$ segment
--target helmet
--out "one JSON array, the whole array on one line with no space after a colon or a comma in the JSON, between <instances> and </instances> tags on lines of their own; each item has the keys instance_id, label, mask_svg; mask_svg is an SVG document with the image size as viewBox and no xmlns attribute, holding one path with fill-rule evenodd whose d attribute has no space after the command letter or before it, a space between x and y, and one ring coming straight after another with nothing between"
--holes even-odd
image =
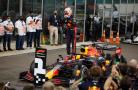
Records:
<instances>
[{"instance_id":1,"label":"helmet","mask_svg":"<svg viewBox=\"0 0 138 90\"><path fill-rule=\"evenodd\" d=\"M121 48L117 48L115 53L120 55L122 53L122 49Z\"/></svg>"}]
</instances>

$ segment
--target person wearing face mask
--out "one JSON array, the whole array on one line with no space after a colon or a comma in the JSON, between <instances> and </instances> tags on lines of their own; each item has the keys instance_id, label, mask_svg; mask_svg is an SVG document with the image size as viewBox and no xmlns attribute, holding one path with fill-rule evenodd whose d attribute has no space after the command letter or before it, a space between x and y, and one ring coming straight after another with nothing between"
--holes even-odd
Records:
<instances>
[{"instance_id":1,"label":"person wearing face mask","mask_svg":"<svg viewBox=\"0 0 138 90\"><path fill-rule=\"evenodd\" d=\"M35 27L36 29L35 25L36 27L32 13L30 11L30 15L26 18L26 22L27 32L27 47L28 47L32 48L32 44L34 39L34 36L36 31Z\"/></svg>"},{"instance_id":2,"label":"person wearing face mask","mask_svg":"<svg viewBox=\"0 0 138 90\"><path fill-rule=\"evenodd\" d=\"M40 11L36 17L35 17L36 31L34 41L34 47L40 47L40 37L42 30L42 17Z\"/></svg>"},{"instance_id":3,"label":"person wearing face mask","mask_svg":"<svg viewBox=\"0 0 138 90\"><path fill-rule=\"evenodd\" d=\"M16 45L16 50L24 50L23 46L26 33L26 25L24 21L22 16L20 16L20 17L15 23L15 28L17 28L17 32Z\"/></svg>"},{"instance_id":4,"label":"person wearing face mask","mask_svg":"<svg viewBox=\"0 0 138 90\"><path fill-rule=\"evenodd\" d=\"M0 44L2 40L4 35L4 27L1 16L0 19ZM1 48L0 51L1 52L2 52Z\"/></svg>"},{"instance_id":5,"label":"person wearing face mask","mask_svg":"<svg viewBox=\"0 0 138 90\"><path fill-rule=\"evenodd\" d=\"M14 27L13 22L12 22L10 17L7 17L7 18L3 23L5 31L5 33L3 41L3 47L4 51L8 51L7 50L8 47L9 52L10 51L14 51L11 49L11 42L12 36L14 29ZM7 47L6 49L6 44L7 46Z\"/></svg>"},{"instance_id":6,"label":"person wearing face mask","mask_svg":"<svg viewBox=\"0 0 138 90\"><path fill-rule=\"evenodd\" d=\"M60 16L57 15L57 11L55 10L53 15L51 16L50 17L48 23L48 27L50 34L50 44L52 45L56 45L57 47L58 43L58 28L60 24L61 20ZM54 37L54 35L55 35L55 36Z\"/></svg>"}]
</instances>

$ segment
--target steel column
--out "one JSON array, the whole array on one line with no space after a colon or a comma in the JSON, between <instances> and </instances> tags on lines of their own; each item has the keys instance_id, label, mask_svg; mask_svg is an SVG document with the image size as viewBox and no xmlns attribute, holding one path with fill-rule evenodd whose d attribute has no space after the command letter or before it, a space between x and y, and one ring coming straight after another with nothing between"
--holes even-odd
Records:
<instances>
[{"instance_id":1,"label":"steel column","mask_svg":"<svg viewBox=\"0 0 138 90\"><path fill-rule=\"evenodd\" d=\"M103 12L102 19L103 17L102 22L102 33L103 35L104 28L104 24L105 12L105 0L103 0Z\"/></svg>"},{"instance_id":2,"label":"steel column","mask_svg":"<svg viewBox=\"0 0 138 90\"><path fill-rule=\"evenodd\" d=\"M112 0L111 11L111 19L110 32L110 36L111 34L113 22L113 16L112 18L113 10L113 5L114 1Z\"/></svg>"},{"instance_id":3,"label":"steel column","mask_svg":"<svg viewBox=\"0 0 138 90\"><path fill-rule=\"evenodd\" d=\"M133 23L132 30L132 35L134 35L135 23ZM135 15L135 0L134 1L133 6L133 11Z\"/></svg>"},{"instance_id":4,"label":"steel column","mask_svg":"<svg viewBox=\"0 0 138 90\"><path fill-rule=\"evenodd\" d=\"M118 34L120 30L120 12L121 0L120 0L119 5L119 17L118 28Z\"/></svg>"},{"instance_id":5,"label":"steel column","mask_svg":"<svg viewBox=\"0 0 138 90\"><path fill-rule=\"evenodd\" d=\"M7 15L9 15L9 0L7 0Z\"/></svg>"},{"instance_id":6,"label":"steel column","mask_svg":"<svg viewBox=\"0 0 138 90\"><path fill-rule=\"evenodd\" d=\"M86 25L85 27L86 17L86 12L87 4L87 0L85 0L85 6L84 10L85 8L84 13L84 24L83 37L83 43L85 40L85 29Z\"/></svg>"},{"instance_id":7,"label":"steel column","mask_svg":"<svg viewBox=\"0 0 138 90\"><path fill-rule=\"evenodd\" d=\"M128 22L128 9L127 11L128 7L128 0L127 1L126 5L127 3L126 8L126 20L125 31L125 35L127 32L127 28L128 24L127 26Z\"/></svg>"}]
</instances>

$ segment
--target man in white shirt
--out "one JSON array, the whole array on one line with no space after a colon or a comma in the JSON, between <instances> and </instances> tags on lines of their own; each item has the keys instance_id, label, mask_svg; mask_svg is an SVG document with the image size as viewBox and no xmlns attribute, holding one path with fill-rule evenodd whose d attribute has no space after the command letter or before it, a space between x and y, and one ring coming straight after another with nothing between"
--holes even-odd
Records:
<instances>
[{"instance_id":1,"label":"man in white shirt","mask_svg":"<svg viewBox=\"0 0 138 90\"><path fill-rule=\"evenodd\" d=\"M136 16L134 12L132 12L130 19L130 23L135 23L136 21Z\"/></svg>"},{"instance_id":2,"label":"man in white shirt","mask_svg":"<svg viewBox=\"0 0 138 90\"><path fill-rule=\"evenodd\" d=\"M132 12L131 15L130 20L130 24L129 29L130 27L130 31L131 33L133 28L134 30L134 35L136 35L137 31L135 27L136 20L136 16L134 12Z\"/></svg>"},{"instance_id":3,"label":"man in white shirt","mask_svg":"<svg viewBox=\"0 0 138 90\"><path fill-rule=\"evenodd\" d=\"M119 17L119 13L117 9L118 8L114 8L113 15L113 19L112 28L114 35L113 34L114 38L116 34L117 36L118 26Z\"/></svg>"},{"instance_id":4,"label":"man in white shirt","mask_svg":"<svg viewBox=\"0 0 138 90\"><path fill-rule=\"evenodd\" d=\"M27 47L33 48L32 47L32 45L34 37L36 31L36 27L33 16L31 15L27 17L26 20L27 34L28 32L27 39Z\"/></svg>"},{"instance_id":5,"label":"man in white shirt","mask_svg":"<svg viewBox=\"0 0 138 90\"><path fill-rule=\"evenodd\" d=\"M100 19L102 18L97 15L99 14L96 14L93 19L94 19L93 25L92 36L92 41L97 41L100 37L99 33L100 34L101 33L100 28Z\"/></svg>"},{"instance_id":6,"label":"man in white shirt","mask_svg":"<svg viewBox=\"0 0 138 90\"><path fill-rule=\"evenodd\" d=\"M7 51L6 46L7 43L7 47L9 51L12 51L11 47L11 43L12 35L14 30L14 26L12 21L11 21L10 17L7 17L7 21L6 19L3 23L5 29L5 33L3 41L3 47L4 51Z\"/></svg>"},{"instance_id":7,"label":"man in white shirt","mask_svg":"<svg viewBox=\"0 0 138 90\"><path fill-rule=\"evenodd\" d=\"M20 16L20 17L15 23L15 28L17 28L17 32L16 45L16 50L24 50L23 45L24 45L24 41L26 33L26 25L24 21L22 16Z\"/></svg>"},{"instance_id":8,"label":"man in white shirt","mask_svg":"<svg viewBox=\"0 0 138 90\"><path fill-rule=\"evenodd\" d=\"M2 40L4 35L4 27L1 16L0 19L0 44ZM1 52L2 52L1 48L0 51Z\"/></svg>"},{"instance_id":9,"label":"man in white shirt","mask_svg":"<svg viewBox=\"0 0 138 90\"><path fill-rule=\"evenodd\" d=\"M42 18L41 13L38 13L38 16L35 17L36 31L34 41L34 47L40 47L40 37L42 30Z\"/></svg>"},{"instance_id":10,"label":"man in white shirt","mask_svg":"<svg viewBox=\"0 0 138 90\"><path fill-rule=\"evenodd\" d=\"M113 12L113 20L114 22L118 22L119 14L119 13L116 8L115 8Z\"/></svg>"}]
</instances>

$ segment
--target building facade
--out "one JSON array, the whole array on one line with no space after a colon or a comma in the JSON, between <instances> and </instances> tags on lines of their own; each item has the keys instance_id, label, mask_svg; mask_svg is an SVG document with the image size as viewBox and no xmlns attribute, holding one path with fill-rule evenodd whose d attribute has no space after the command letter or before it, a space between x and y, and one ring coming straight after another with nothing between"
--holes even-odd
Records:
<instances>
[{"instance_id":1,"label":"building facade","mask_svg":"<svg viewBox=\"0 0 138 90\"><path fill-rule=\"evenodd\" d=\"M112 12L111 11L112 5L112 1L113 1L113 5L114 3L118 9L120 7L120 15L124 15L129 14L133 11L138 14L138 0L6 0L0 0L0 16L11 16L13 20L16 20L17 17L22 15L22 16L26 17L28 15L29 11L33 11L33 12L35 15L38 11L42 13L43 19L43 28L47 29L47 22L49 15L51 15L52 14L54 10L58 10L58 13L62 16L63 16L63 12L65 7L68 6L72 7L74 14L75 17L77 22L78 28L79 31L84 32L85 32L85 24L86 16L92 14L94 14L95 10L98 12L102 12L103 10L104 1L105 1L105 3L106 11L105 9L106 15L104 16L110 17ZM120 6L120 1L121 1L121 5ZM86 8L85 10L85 6L86 4ZM93 7L96 6L96 8ZM102 15L104 14L99 14Z\"/></svg>"}]
</instances>

